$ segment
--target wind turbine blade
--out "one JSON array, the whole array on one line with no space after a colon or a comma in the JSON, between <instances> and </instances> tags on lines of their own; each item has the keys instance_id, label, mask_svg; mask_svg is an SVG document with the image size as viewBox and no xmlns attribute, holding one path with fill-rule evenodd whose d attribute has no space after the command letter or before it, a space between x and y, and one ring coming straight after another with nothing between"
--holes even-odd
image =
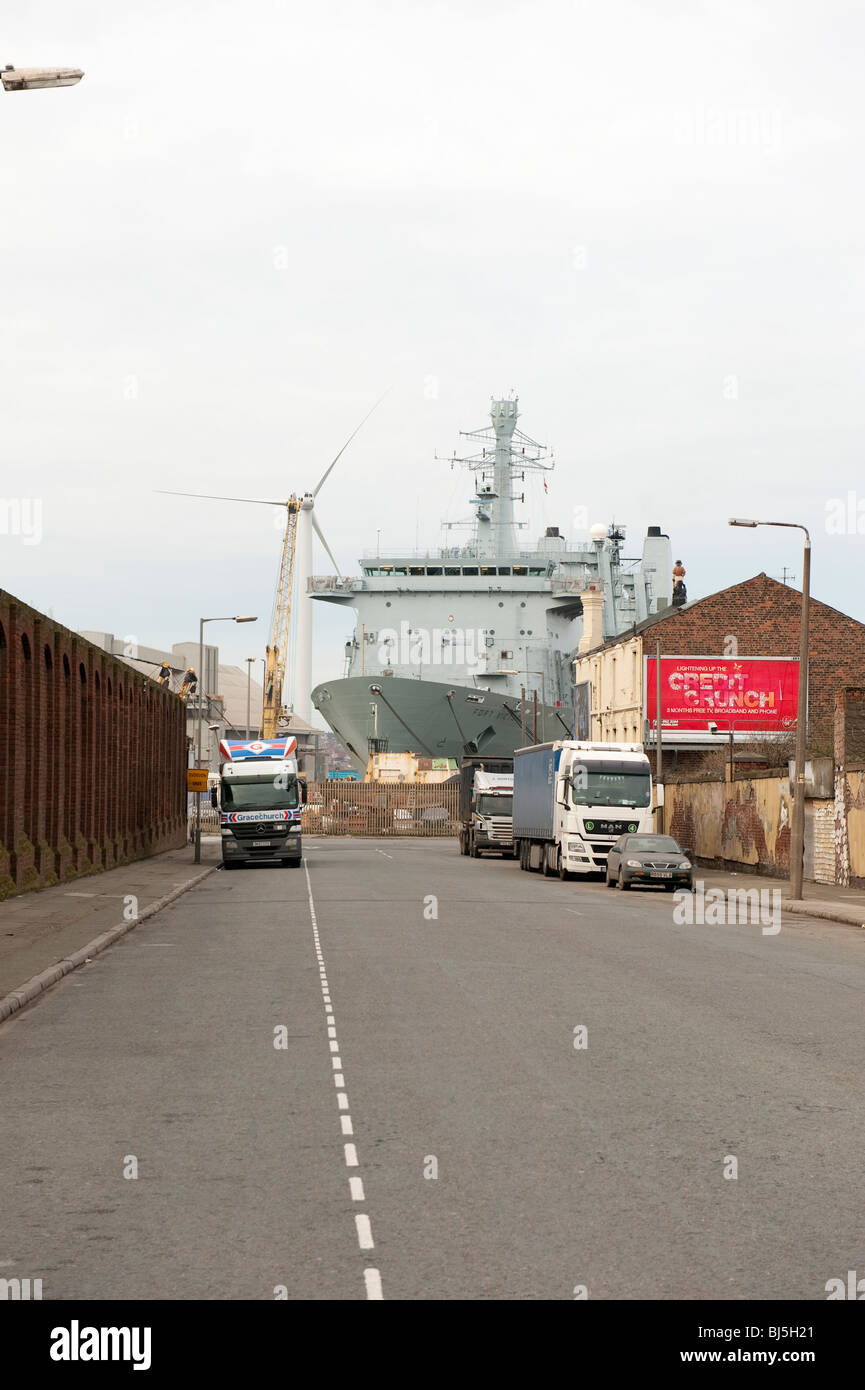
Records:
<instances>
[{"instance_id":1,"label":"wind turbine blade","mask_svg":"<svg viewBox=\"0 0 865 1390\"><path fill-rule=\"evenodd\" d=\"M153 492L163 495L172 495L203 499L218 500L226 500L234 502L242 502L263 505L284 507L286 503L284 499L280 501L222 496L223 495L197 494L158 489Z\"/></svg>"},{"instance_id":2,"label":"wind turbine blade","mask_svg":"<svg viewBox=\"0 0 865 1390\"><path fill-rule=\"evenodd\" d=\"M324 548L334 568L334 573L339 576L339 568L335 559L329 547L313 511L312 514L312 522L313 528Z\"/></svg>"},{"instance_id":3,"label":"wind turbine blade","mask_svg":"<svg viewBox=\"0 0 865 1390\"><path fill-rule=\"evenodd\" d=\"M312 496L316 497L329 476L335 465L348 446L362 427L385 398L392 388L388 387L363 418L360 423L346 441L312 491Z\"/></svg>"}]
</instances>

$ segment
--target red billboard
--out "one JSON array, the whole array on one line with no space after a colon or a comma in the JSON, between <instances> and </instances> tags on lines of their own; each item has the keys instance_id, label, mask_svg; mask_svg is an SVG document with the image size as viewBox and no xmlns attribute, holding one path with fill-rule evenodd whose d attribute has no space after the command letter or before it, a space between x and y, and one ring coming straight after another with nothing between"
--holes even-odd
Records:
<instances>
[{"instance_id":1,"label":"red billboard","mask_svg":"<svg viewBox=\"0 0 865 1390\"><path fill-rule=\"evenodd\" d=\"M798 707L798 660L785 658L660 656L662 730L707 732L710 723L715 723L720 731L746 731L783 733L795 727ZM656 657L646 657L646 676L644 710L651 729L657 723L656 700L657 690Z\"/></svg>"}]
</instances>

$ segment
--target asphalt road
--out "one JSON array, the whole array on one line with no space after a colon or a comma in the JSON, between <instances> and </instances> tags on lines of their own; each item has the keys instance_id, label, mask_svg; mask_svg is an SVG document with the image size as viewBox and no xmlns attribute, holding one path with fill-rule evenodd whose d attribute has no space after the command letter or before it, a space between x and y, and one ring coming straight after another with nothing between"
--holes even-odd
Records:
<instances>
[{"instance_id":1,"label":"asphalt road","mask_svg":"<svg viewBox=\"0 0 865 1390\"><path fill-rule=\"evenodd\" d=\"M452 841L308 841L308 871L268 869L216 874L0 1029L2 1083L0 1277L43 1278L43 1298L172 1298L327 1299L417 1299L572 1299L578 1285L593 1299L824 1299L826 1280L865 1268L862 1157L865 1147L865 932L801 918L767 936L756 926L676 925L671 896L544 879L505 861L461 859Z\"/></svg>"}]
</instances>

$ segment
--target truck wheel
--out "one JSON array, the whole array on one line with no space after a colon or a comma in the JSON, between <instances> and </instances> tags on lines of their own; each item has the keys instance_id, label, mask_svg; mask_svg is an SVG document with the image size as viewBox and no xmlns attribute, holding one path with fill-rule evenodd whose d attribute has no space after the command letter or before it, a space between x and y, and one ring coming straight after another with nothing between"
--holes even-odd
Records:
<instances>
[{"instance_id":1,"label":"truck wheel","mask_svg":"<svg viewBox=\"0 0 865 1390\"><path fill-rule=\"evenodd\" d=\"M559 878L564 881L571 879L572 875L564 866L561 848L559 848L557 858L557 870Z\"/></svg>"},{"instance_id":2,"label":"truck wheel","mask_svg":"<svg viewBox=\"0 0 865 1390\"><path fill-rule=\"evenodd\" d=\"M473 836L469 839L469 848L468 852L470 857L476 858L479 857L479 851Z\"/></svg>"},{"instance_id":3,"label":"truck wheel","mask_svg":"<svg viewBox=\"0 0 865 1390\"><path fill-rule=\"evenodd\" d=\"M554 876L555 871L552 865L550 852L551 846L545 844L543 848L542 867L542 873L544 877L550 877Z\"/></svg>"}]
</instances>

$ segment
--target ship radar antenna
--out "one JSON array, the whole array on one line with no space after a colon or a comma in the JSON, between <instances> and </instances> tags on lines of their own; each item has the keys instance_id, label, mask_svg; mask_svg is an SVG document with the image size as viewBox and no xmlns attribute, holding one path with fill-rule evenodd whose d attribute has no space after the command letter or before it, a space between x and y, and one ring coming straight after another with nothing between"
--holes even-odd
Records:
<instances>
[{"instance_id":1,"label":"ship radar antenna","mask_svg":"<svg viewBox=\"0 0 865 1390\"><path fill-rule=\"evenodd\" d=\"M478 430L460 432L462 437L480 444L479 452L448 458L449 463L459 462L477 477L476 492L470 501L475 509L473 521L475 536L473 548L480 557L512 557L517 551L516 532L523 524L514 520L514 502L524 502L524 493L515 491L516 483L528 472L549 472L556 466L550 449L516 428L519 415L517 392L512 389L508 397L491 397L490 425Z\"/></svg>"}]
</instances>

